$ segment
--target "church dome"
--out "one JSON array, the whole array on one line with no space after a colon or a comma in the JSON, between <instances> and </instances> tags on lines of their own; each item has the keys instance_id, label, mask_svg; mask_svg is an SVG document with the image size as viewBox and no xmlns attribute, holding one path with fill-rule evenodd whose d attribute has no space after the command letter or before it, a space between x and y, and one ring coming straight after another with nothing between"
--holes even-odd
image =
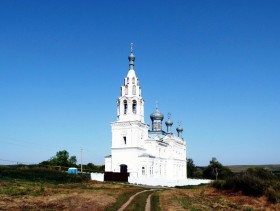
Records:
<instances>
[{"instance_id":1,"label":"church dome","mask_svg":"<svg viewBox=\"0 0 280 211\"><path fill-rule=\"evenodd\" d=\"M170 119L169 119L165 122L166 126L172 126L173 125L173 121Z\"/></svg>"},{"instance_id":2,"label":"church dome","mask_svg":"<svg viewBox=\"0 0 280 211\"><path fill-rule=\"evenodd\" d=\"M135 61L135 57L133 53L131 52L128 58L130 62L131 61Z\"/></svg>"},{"instance_id":3,"label":"church dome","mask_svg":"<svg viewBox=\"0 0 280 211\"><path fill-rule=\"evenodd\" d=\"M151 114L150 117L152 121L157 120L161 120L162 121L164 117L164 116L157 108L156 111Z\"/></svg>"},{"instance_id":4,"label":"church dome","mask_svg":"<svg viewBox=\"0 0 280 211\"><path fill-rule=\"evenodd\" d=\"M184 129L180 126L179 126L176 128L177 132L182 132L183 130Z\"/></svg>"}]
</instances>

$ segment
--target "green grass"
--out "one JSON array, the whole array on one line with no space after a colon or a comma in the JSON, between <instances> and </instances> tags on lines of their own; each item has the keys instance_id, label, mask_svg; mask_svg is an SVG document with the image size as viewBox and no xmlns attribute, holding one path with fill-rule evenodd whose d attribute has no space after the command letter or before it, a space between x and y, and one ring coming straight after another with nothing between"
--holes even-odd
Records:
<instances>
[{"instance_id":1,"label":"green grass","mask_svg":"<svg viewBox=\"0 0 280 211\"><path fill-rule=\"evenodd\" d=\"M141 211L145 210L146 203L148 196L153 192L149 191L145 191L147 192L144 192L136 196L133 200L127 207L125 210L132 211Z\"/></svg>"},{"instance_id":2,"label":"green grass","mask_svg":"<svg viewBox=\"0 0 280 211\"><path fill-rule=\"evenodd\" d=\"M158 191L154 193L151 197L151 210L154 211L159 211L161 210L159 204L159 198L160 192Z\"/></svg>"},{"instance_id":3,"label":"green grass","mask_svg":"<svg viewBox=\"0 0 280 211\"><path fill-rule=\"evenodd\" d=\"M1 181L0 179L0 194L4 194L12 196L33 195L32 196L44 195L45 191L45 187L44 183L26 182L16 181L18 180L11 181L11 180L7 182L5 181Z\"/></svg>"},{"instance_id":4,"label":"green grass","mask_svg":"<svg viewBox=\"0 0 280 211\"><path fill-rule=\"evenodd\" d=\"M136 190L132 190L128 192L125 192L119 195L117 199L116 203L112 204L111 206L106 208L106 211L114 211L119 209L124 203L128 201L130 197L140 191L142 190L140 189L134 189Z\"/></svg>"},{"instance_id":5,"label":"green grass","mask_svg":"<svg viewBox=\"0 0 280 211\"><path fill-rule=\"evenodd\" d=\"M206 186L209 184L200 184L198 185L193 185L179 186L175 186L175 188L182 189L196 189L197 187Z\"/></svg>"},{"instance_id":6,"label":"green grass","mask_svg":"<svg viewBox=\"0 0 280 211\"><path fill-rule=\"evenodd\" d=\"M191 211L201 211L201 209L198 209L192 206L192 202L189 202L186 197L182 196L176 196L176 199L179 201L183 208Z\"/></svg>"}]
</instances>

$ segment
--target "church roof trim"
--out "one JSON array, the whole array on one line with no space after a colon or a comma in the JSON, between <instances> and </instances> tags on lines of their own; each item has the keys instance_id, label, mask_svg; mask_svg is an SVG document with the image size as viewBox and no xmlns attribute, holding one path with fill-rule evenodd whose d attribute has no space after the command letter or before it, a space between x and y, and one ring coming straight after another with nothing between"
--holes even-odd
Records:
<instances>
[{"instance_id":1,"label":"church roof trim","mask_svg":"<svg viewBox=\"0 0 280 211\"><path fill-rule=\"evenodd\" d=\"M153 156L147 153L144 153L140 155L137 157L142 157L155 158L155 156Z\"/></svg>"}]
</instances>

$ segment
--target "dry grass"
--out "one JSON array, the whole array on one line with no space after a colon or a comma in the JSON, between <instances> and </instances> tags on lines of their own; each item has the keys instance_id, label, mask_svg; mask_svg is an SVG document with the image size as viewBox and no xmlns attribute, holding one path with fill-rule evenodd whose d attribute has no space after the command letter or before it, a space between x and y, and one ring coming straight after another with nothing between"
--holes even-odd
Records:
<instances>
[{"instance_id":1,"label":"dry grass","mask_svg":"<svg viewBox=\"0 0 280 211\"><path fill-rule=\"evenodd\" d=\"M0 183L0 210L71 210L103 210L115 204L120 195L125 196L127 192L128 196L143 189L137 187L119 184L107 183L89 182L77 184L62 184L58 185L47 183L45 184L33 182L19 181L2 181Z\"/></svg>"},{"instance_id":2,"label":"dry grass","mask_svg":"<svg viewBox=\"0 0 280 211\"><path fill-rule=\"evenodd\" d=\"M280 210L280 204L272 204L267 202L267 198L263 197L253 197L245 196L240 193L234 193L223 191L218 191L213 188L208 186L204 186L193 189L172 189L163 191L160 195L160 206L162 211L169 210L190 210L194 211L199 210L223 210L227 211L234 210L264 210L268 211L273 210Z\"/></svg>"},{"instance_id":3,"label":"dry grass","mask_svg":"<svg viewBox=\"0 0 280 211\"><path fill-rule=\"evenodd\" d=\"M144 189L140 187L132 186L124 184L91 182L63 184L58 184L9 180L0 180L0 210L97 210L116 210L124 203L128 200L130 196ZM240 193L235 193L224 191L219 191L209 186L203 186L190 189L163 189L157 192L157 199L155 200L159 205L162 211L170 210L189 210L193 211L202 210L224 210L228 211L235 210L265 210L269 211L276 210L280 210L280 204L272 204L268 202L266 197L253 197L245 196ZM143 205L148 195L142 195L139 200ZM136 200L134 204L138 202Z\"/></svg>"}]
</instances>

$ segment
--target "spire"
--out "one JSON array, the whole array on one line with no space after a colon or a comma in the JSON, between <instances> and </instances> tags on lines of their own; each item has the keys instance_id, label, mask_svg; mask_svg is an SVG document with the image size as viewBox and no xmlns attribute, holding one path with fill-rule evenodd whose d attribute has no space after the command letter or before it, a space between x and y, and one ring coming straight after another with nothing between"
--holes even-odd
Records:
<instances>
[{"instance_id":1,"label":"spire","mask_svg":"<svg viewBox=\"0 0 280 211\"><path fill-rule=\"evenodd\" d=\"M133 53L133 43L131 43L130 46L130 54L128 58L129 60L129 69L132 70L134 69L134 65L135 57Z\"/></svg>"}]
</instances>

